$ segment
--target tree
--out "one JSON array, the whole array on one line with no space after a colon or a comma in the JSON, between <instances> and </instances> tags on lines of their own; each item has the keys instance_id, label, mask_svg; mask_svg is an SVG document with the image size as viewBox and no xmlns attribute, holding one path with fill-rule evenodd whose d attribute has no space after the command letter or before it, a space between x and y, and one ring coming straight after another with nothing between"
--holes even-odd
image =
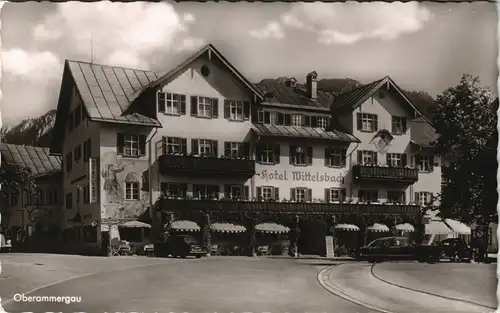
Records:
<instances>
[{"instance_id":1,"label":"tree","mask_svg":"<svg viewBox=\"0 0 500 313\"><path fill-rule=\"evenodd\" d=\"M406 91L405 89L404 94L420 112L425 116L430 119L432 119L435 111L436 107L435 101L431 95L424 91Z\"/></svg>"},{"instance_id":2,"label":"tree","mask_svg":"<svg viewBox=\"0 0 500 313\"><path fill-rule=\"evenodd\" d=\"M465 73L457 86L448 89L436 99L437 106L433 123L439 138L436 143L436 153L449 160L448 166L443 169L443 178L446 183L443 187L440 206L440 216L447 218L453 218L477 227L477 235L482 237L483 248L488 241L488 229L490 222L497 218L497 202L498 198L496 177L497 165L496 151L498 138L496 109L498 109L498 99L494 98L490 90L481 85L478 77L474 77Z\"/></svg>"},{"instance_id":3,"label":"tree","mask_svg":"<svg viewBox=\"0 0 500 313\"><path fill-rule=\"evenodd\" d=\"M7 164L6 165L4 161L0 170L0 183L1 187L0 191L0 195L3 199L7 199L9 192L13 191L14 192L24 191L29 192L33 192L35 188L35 181L30 168L21 165L15 164Z\"/></svg>"}]
</instances>

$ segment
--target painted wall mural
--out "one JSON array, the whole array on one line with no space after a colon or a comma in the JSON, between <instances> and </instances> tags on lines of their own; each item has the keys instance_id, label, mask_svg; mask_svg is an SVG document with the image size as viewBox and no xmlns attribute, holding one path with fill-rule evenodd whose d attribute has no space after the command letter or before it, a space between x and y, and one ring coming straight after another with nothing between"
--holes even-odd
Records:
<instances>
[{"instance_id":1,"label":"painted wall mural","mask_svg":"<svg viewBox=\"0 0 500 313\"><path fill-rule=\"evenodd\" d=\"M101 156L101 175L103 179L102 189L101 214L103 218L119 219L128 218L138 218L146 211L149 205L149 189L145 190L142 185L144 184L143 173L148 168L148 164L147 160L135 159L129 159L121 158L114 152L107 152ZM138 190L139 196L137 200L127 200L125 196L125 182L131 182L139 184Z\"/></svg>"}]
</instances>

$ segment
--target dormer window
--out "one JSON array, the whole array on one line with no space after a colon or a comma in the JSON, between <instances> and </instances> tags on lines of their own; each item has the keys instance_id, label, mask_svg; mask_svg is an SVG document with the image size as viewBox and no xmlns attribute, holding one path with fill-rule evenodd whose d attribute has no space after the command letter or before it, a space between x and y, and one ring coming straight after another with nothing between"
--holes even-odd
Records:
<instances>
[{"instance_id":1,"label":"dormer window","mask_svg":"<svg viewBox=\"0 0 500 313\"><path fill-rule=\"evenodd\" d=\"M304 122L304 116L300 114L293 114L292 117L292 126L303 126Z\"/></svg>"}]
</instances>

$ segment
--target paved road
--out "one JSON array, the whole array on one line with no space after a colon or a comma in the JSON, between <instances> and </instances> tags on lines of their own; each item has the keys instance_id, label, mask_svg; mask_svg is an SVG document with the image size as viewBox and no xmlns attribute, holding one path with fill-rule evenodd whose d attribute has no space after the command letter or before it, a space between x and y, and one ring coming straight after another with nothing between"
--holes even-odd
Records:
<instances>
[{"instance_id":1,"label":"paved road","mask_svg":"<svg viewBox=\"0 0 500 313\"><path fill-rule=\"evenodd\" d=\"M324 269L320 274L321 280L327 289L342 296L344 294L364 305L383 312L412 313L416 312L469 313L481 313L494 311L493 309L461 301L459 296L454 299L445 299L441 297L398 287L380 280L372 274L372 265L368 263L350 263ZM377 272L383 272L386 278L394 278L402 276L401 270L411 268L415 271L420 270L428 279L432 272L441 269L437 267L433 268L425 264L415 263L390 263L383 263L384 269ZM436 283L432 278L419 284L419 289L426 289ZM471 281L477 288L487 293L492 291L483 289L484 285L477 282ZM470 267L461 269L465 272L476 266L475 264L466 264ZM442 264L449 266L449 273L453 273L453 264ZM437 275L438 280L444 277ZM374 265L376 269L380 265Z\"/></svg>"},{"instance_id":2,"label":"paved road","mask_svg":"<svg viewBox=\"0 0 500 313\"><path fill-rule=\"evenodd\" d=\"M374 311L336 297L320 286L317 280L317 273L329 263L319 264L325 261L316 261L283 259L275 260L269 259L237 257L239 258L215 258L158 264L140 268L107 272L95 275L86 276L57 284L36 291L30 296L81 296L82 302L69 304L60 303L12 302L4 306L7 312L117 312L188 312L192 313L225 312L281 312L285 313L322 312L365 313Z\"/></svg>"}]
</instances>

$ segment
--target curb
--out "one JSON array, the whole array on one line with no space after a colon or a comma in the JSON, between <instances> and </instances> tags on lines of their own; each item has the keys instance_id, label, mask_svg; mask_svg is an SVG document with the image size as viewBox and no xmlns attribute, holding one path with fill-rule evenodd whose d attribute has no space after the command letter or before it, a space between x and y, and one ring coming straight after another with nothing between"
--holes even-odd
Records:
<instances>
[{"instance_id":1,"label":"curb","mask_svg":"<svg viewBox=\"0 0 500 313\"><path fill-rule=\"evenodd\" d=\"M473 305L489 309L493 309L495 310L498 308L492 306L486 305L472 301L460 299L455 298L441 295L425 291L412 288L394 283L384 279L374 273L374 268L376 264L373 264L370 271L372 276L376 279L382 282L392 286L408 290L410 291L428 295L436 297L443 299L459 302Z\"/></svg>"},{"instance_id":2,"label":"curb","mask_svg":"<svg viewBox=\"0 0 500 313\"><path fill-rule=\"evenodd\" d=\"M332 283L329 278L330 274L335 267L334 265L329 267L325 268L318 273L317 278L320 285L326 290L332 294L338 297L355 304L369 309L381 313L397 313L395 312L380 308L364 302L349 295L338 286Z\"/></svg>"},{"instance_id":3,"label":"curb","mask_svg":"<svg viewBox=\"0 0 500 313\"><path fill-rule=\"evenodd\" d=\"M51 283L38 287L26 292L18 292L27 295L28 295L37 291L65 282L87 277L93 276L106 273L123 271L128 270L142 268L158 266L165 265L170 265L182 263L186 263L183 259L178 261L174 261L169 263L148 264L146 265L134 266L118 269L112 269L103 271L88 273L80 275L70 278L61 280ZM5 301L0 301L0 309L2 309L2 305L6 306L14 302L14 299L10 299ZM193 259L195 260L190 260L190 262L202 261L204 259ZM0 313L5 312L0 310Z\"/></svg>"}]
</instances>

